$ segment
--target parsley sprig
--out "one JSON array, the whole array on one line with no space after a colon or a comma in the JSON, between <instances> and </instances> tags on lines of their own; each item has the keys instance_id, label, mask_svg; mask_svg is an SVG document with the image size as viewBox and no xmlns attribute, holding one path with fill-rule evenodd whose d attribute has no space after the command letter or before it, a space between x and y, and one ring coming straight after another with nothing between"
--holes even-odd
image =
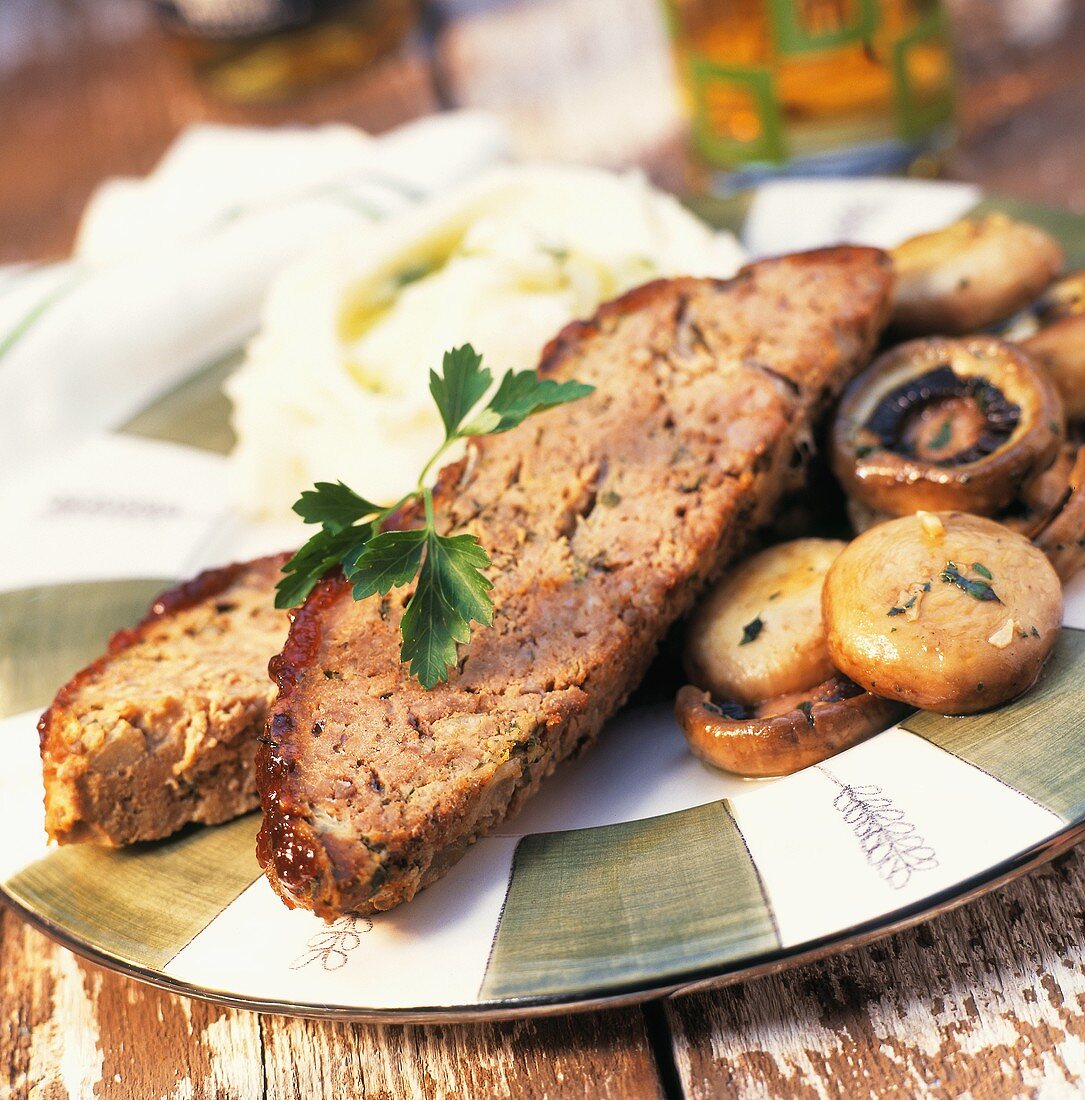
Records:
<instances>
[{"instance_id":1,"label":"parsley sprig","mask_svg":"<svg viewBox=\"0 0 1085 1100\"><path fill-rule=\"evenodd\" d=\"M590 395L594 387L574 381L541 380L535 371L507 372L483 407L477 408L492 386L493 376L470 344L445 352L441 374L431 370L429 388L445 427L445 438L421 471L415 489L389 507L375 504L341 482L320 482L301 494L293 509L305 522L322 526L286 563L277 590L276 607L285 608L300 604L329 569L341 567L358 601L418 579L401 621L401 658L426 690L445 680L456 661L456 646L469 640L472 622L490 626L493 614L492 583L485 574L492 562L475 535L441 535L436 530L432 492L425 483L429 472L454 443L465 438L503 433L521 424L529 415ZM388 517L406 504L422 501L424 526L408 530L382 530Z\"/></svg>"}]
</instances>

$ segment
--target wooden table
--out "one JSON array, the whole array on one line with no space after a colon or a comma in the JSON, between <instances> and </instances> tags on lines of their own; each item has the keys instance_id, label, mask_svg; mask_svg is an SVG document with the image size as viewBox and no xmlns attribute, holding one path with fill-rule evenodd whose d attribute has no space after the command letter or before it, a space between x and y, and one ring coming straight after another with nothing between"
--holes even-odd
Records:
<instances>
[{"instance_id":1,"label":"wooden table","mask_svg":"<svg viewBox=\"0 0 1085 1100\"><path fill-rule=\"evenodd\" d=\"M0 910L0 1097L564 1097L819 1097L1079 1095L1085 1087L1085 855L1076 850L996 893L923 925L843 956L719 990L637 1008L494 1025L415 1027L333 1024L255 1015L166 995L81 961ZM377 130L432 108L436 100L425 58L415 50L285 111L240 112L207 103L168 51L137 0L5 0L0 21L0 260L60 255L68 248L79 212L94 184L108 174L146 172L181 126L198 117L265 122L286 118L346 118ZM953 173L1009 195L1066 205L1085 214L1084 13L1078 12L1058 44L1037 54L1005 57L995 71L966 66L960 147L951 164Z\"/></svg>"}]
</instances>

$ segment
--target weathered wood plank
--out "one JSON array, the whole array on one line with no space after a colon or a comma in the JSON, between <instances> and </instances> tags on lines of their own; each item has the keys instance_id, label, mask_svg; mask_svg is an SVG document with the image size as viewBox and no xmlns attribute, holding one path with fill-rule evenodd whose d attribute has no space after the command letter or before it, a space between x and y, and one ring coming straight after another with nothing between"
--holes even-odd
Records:
<instances>
[{"instance_id":1,"label":"weathered wood plank","mask_svg":"<svg viewBox=\"0 0 1085 1100\"><path fill-rule=\"evenodd\" d=\"M657 1100L662 1095L642 1013L636 1009L543 1020L472 1026L380 1027L260 1016L170 995L82 962L25 925L10 912L0 908L0 1100L81 1100L85 1097L179 1100L215 1100L220 1097L286 1100L325 1096L379 1097L383 1100L441 1100L459 1097L519 1097Z\"/></svg>"},{"instance_id":2,"label":"weathered wood plank","mask_svg":"<svg viewBox=\"0 0 1085 1100\"><path fill-rule=\"evenodd\" d=\"M198 1100L225 1097L260 1098L264 1092L259 1017L173 996L84 963L25 925L10 912L0 909L0 1098L17 1097L46 1100L120 1097Z\"/></svg>"},{"instance_id":3,"label":"weathered wood plank","mask_svg":"<svg viewBox=\"0 0 1085 1100\"><path fill-rule=\"evenodd\" d=\"M676 999L666 1008L673 1028L675 1059L687 1095L698 1100L715 1096L814 1098L911 1096L992 1098L1079 1096L1085 1089L1085 848L1080 847L1029 876L954 913L849 954L715 992Z\"/></svg>"},{"instance_id":4,"label":"weathered wood plank","mask_svg":"<svg viewBox=\"0 0 1085 1100\"><path fill-rule=\"evenodd\" d=\"M349 1025L263 1017L268 1100L300 1100L317 1095L446 1100L463 1097L610 1100L658 1100L662 1095L641 1012L635 1009L569 1017L494 1024L418 1027Z\"/></svg>"}]
</instances>

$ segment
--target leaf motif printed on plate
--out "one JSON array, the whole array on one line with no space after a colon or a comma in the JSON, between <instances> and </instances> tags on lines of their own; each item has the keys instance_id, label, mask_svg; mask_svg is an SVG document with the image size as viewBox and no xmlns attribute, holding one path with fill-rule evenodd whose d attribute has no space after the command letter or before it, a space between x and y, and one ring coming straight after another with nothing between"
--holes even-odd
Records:
<instances>
[{"instance_id":1,"label":"leaf motif printed on plate","mask_svg":"<svg viewBox=\"0 0 1085 1100\"><path fill-rule=\"evenodd\" d=\"M875 869L886 883L896 890L904 889L915 873L934 869L939 866L936 852L905 817L904 810L894 804L879 785L869 784L856 786L843 782L822 766L820 771L839 788L832 804L853 831L871 867Z\"/></svg>"},{"instance_id":2,"label":"leaf motif printed on plate","mask_svg":"<svg viewBox=\"0 0 1085 1100\"><path fill-rule=\"evenodd\" d=\"M361 934L372 931L373 925L369 919L348 915L337 919L308 940L304 951L297 956L290 965L290 969L297 970L318 962L325 971L335 971L343 968L349 960L349 955L361 945Z\"/></svg>"}]
</instances>

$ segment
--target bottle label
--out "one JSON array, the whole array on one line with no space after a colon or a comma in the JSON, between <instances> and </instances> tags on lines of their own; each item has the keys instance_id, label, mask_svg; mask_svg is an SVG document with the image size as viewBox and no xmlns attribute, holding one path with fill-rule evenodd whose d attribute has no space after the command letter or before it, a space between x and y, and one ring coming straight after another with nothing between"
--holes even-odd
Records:
<instances>
[{"instance_id":1,"label":"bottle label","mask_svg":"<svg viewBox=\"0 0 1085 1100\"><path fill-rule=\"evenodd\" d=\"M926 3L917 18L898 0L893 18L874 0L828 3L817 0L763 0L746 15L750 23L728 27L728 33L705 34L708 17L692 21L677 0L670 0L669 15L688 92L694 146L706 164L727 169L750 164L778 165L839 150L915 145L945 126L952 117L953 77L945 16L939 3Z\"/></svg>"},{"instance_id":2,"label":"bottle label","mask_svg":"<svg viewBox=\"0 0 1085 1100\"><path fill-rule=\"evenodd\" d=\"M870 39L878 27L878 14L876 0L856 0L848 11L848 5L820 4L791 0L768 0L769 17L772 21L777 48L783 53L791 55L820 51L843 45L861 43Z\"/></svg>"},{"instance_id":3,"label":"bottle label","mask_svg":"<svg viewBox=\"0 0 1085 1100\"><path fill-rule=\"evenodd\" d=\"M695 56L690 59L688 77L691 91L693 140L699 153L711 164L727 166L753 161L779 163L788 157L780 103L776 95L773 75L767 68L719 64L703 56Z\"/></svg>"}]
</instances>

